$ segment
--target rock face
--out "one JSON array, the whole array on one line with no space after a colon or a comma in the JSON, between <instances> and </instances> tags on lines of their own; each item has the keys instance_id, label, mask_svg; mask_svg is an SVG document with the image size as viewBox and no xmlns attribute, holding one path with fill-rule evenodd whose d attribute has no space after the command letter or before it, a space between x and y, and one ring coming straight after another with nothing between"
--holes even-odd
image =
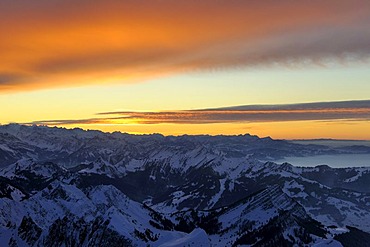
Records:
<instances>
[{"instance_id":1,"label":"rock face","mask_svg":"<svg viewBox=\"0 0 370 247\"><path fill-rule=\"evenodd\" d=\"M42 229L35 224L31 217L24 216L22 220L18 229L18 236L27 243L27 244L32 245L38 240L42 232Z\"/></svg>"},{"instance_id":2,"label":"rock face","mask_svg":"<svg viewBox=\"0 0 370 247\"><path fill-rule=\"evenodd\" d=\"M353 242L357 246L369 244L370 220L370 168L344 168L336 169L325 166L308 168L296 167L286 163L281 165L271 162L264 162L261 158L282 156L293 153L297 154L338 152L340 151L314 145L303 145L246 135L242 136L199 136L165 137L160 135L134 136L118 133L108 134L96 131L69 130L54 128L12 125L0 127L0 163L4 166L0 171L0 243L6 243L10 246L234 246L242 245L261 246L302 246L334 244L348 246Z\"/></svg>"}]
</instances>

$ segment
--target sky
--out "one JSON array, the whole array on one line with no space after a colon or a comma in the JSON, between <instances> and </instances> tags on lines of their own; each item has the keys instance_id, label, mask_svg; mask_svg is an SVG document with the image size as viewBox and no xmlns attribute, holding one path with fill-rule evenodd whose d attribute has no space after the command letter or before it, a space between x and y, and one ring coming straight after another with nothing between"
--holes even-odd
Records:
<instances>
[{"instance_id":1,"label":"sky","mask_svg":"<svg viewBox=\"0 0 370 247\"><path fill-rule=\"evenodd\" d=\"M364 0L344 1L309 0L295 1L187 0L120 1L116 0L94 1L49 0L29 1L0 0L0 124L16 123L49 125L70 128L97 129L110 132L117 131L139 134L148 133L161 133L167 135L198 134L241 134L248 133L282 139L336 138L341 139L370 139L370 4Z\"/></svg>"}]
</instances>

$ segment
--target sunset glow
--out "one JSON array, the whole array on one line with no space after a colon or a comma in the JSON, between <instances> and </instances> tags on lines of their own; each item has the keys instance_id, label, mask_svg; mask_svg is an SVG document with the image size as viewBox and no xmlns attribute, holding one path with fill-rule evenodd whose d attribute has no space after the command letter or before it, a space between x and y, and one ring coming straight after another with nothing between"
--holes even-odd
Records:
<instances>
[{"instance_id":1,"label":"sunset glow","mask_svg":"<svg viewBox=\"0 0 370 247\"><path fill-rule=\"evenodd\" d=\"M12 123L35 124L72 128L97 129L110 132L117 131L142 134L161 133L168 135L195 134L242 134L247 133L278 138L319 138L370 139L370 42L370 9L366 0L342 1L198 1L68 1L6 1L0 1L0 103L1 107L0 124ZM308 103L324 104L317 108Z\"/></svg>"}]
</instances>

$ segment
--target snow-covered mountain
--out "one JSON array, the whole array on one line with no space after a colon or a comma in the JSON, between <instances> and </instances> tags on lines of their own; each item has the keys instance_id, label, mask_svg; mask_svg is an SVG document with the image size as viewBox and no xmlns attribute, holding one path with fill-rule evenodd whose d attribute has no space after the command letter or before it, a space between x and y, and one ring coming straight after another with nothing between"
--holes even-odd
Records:
<instances>
[{"instance_id":1,"label":"snow-covered mountain","mask_svg":"<svg viewBox=\"0 0 370 247\"><path fill-rule=\"evenodd\" d=\"M118 132L110 133L104 133L99 131L76 129L51 128L43 126L27 126L14 124L0 126L0 168L11 164L21 159L30 158L42 162L53 162L66 167L76 166L76 164L93 162L99 159L118 166L134 165L146 158L159 157L174 153L194 155L198 152L206 152L214 155L235 158L247 157L263 161L274 161L290 156L307 156L323 154L364 153L370 153L370 147L360 145L344 147L338 147L310 144L306 145L280 140L274 140L270 138L260 138L246 134L237 136L185 136L174 137L170 136L163 136L159 134L147 135L131 135Z\"/></svg>"},{"instance_id":2,"label":"snow-covered mountain","mask_svg":"<svg viewBox=\"0 0 370 247\"><path fill-rule=\"evenodd\" d=\"M12 246L236 246L359 246L368 244L370 239L370 167L354 168L332 168L327 166L307 167L295 167L287 163L279 164L269 161L291 155L305 155L346 152L346 150L317 145L305 145L247 135L235 136L195 136L167 137L160 135L148 135L140 136L118 133L110 133L11 124L0 127L0 189L0 242ZM348 152L358 152L352 148Z\"/></svg>"}]
</instances>

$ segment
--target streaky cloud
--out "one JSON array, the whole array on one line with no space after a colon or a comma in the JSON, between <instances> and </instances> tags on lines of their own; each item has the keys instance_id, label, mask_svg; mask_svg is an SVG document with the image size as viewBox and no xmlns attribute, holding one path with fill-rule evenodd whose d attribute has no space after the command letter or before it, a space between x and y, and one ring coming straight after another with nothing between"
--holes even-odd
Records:
<instances>
[{"instance_id":1,"label":"streaky cloud","mask_svg":"<svg viewBox=\"0 0 370 247\"><path fill-rule=\"evenodd\" d=\"M253 111L258 110L262 111L265 110L301 110L336 109L345 109L366 108L370 108L370 100L353 100L351 101L345 101L323 102L300 103L290 104L285 104L263 105L246 105L227 107L219 108L215 108L201 109L198 111L227 110L242 110L246 111L251 110Z\"/></svg>"},{"instance_id":2,"label":"streaky cloud","mask_svg":"<svg viewBox=\"0 0 370 247\"><path fill-rule=\"evenodd\" d=\"M234 123L273 122L296 121L370 121L370 100L361 100L357 101L323 102L277 105L249 105L229 107L206 109L171 111L163 111L155 112L149 111L145 112L125 111L119 111L96 113L100 117L85 119L77 119L36 121L28 124L63 125L82 124L201 124L224 123Z\"/></svg>"}]
</instances>

